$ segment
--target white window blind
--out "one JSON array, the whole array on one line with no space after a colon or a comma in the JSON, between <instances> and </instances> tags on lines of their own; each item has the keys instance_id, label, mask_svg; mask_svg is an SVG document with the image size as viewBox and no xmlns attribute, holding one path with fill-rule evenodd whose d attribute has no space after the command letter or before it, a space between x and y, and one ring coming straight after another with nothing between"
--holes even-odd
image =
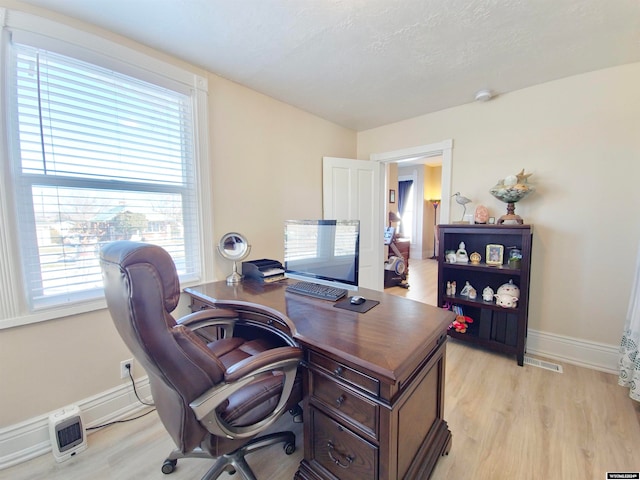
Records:
<instances>
[{"instance_id":1,"label":"white window blind","mask_svg":"<svg viewBox=\"0 0 640 480\"><path fill-rule=\"evenodd\" d=\"M194 154L194 101L191 95L176 91L73 58L27 45L13 44L7 90L14 93L12 122L8 129L14 147L11 153L18 218L20 251L27 302L32 310L96 297L102 295L101 274L98 259L100 244L119 239L141 240L162 246L172 255L182 279L200 277L198 208Z\"/></svg>"},{"instance_id":2,"label":"white window blind","mask_svg":"<svg viewBox=\"0 0 640 480\"><path fill-rule=\"evenodd\" d=\"M288 223L285 232L285 260L290 261L309 259L316 259L330 261L340 257L352 257L355 253L359 232L358 228L353 225L345 225L339 224L335 225L325 224L321 226L311 222L305 223Z\"/></svg>"}]
</instances>

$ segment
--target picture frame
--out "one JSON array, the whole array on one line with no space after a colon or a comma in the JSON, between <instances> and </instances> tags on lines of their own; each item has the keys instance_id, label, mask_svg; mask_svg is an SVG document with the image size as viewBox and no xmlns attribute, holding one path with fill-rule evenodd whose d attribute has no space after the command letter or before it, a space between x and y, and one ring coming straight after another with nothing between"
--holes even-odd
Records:
<instances>
[{"instance_id":1,"label":"picture frame","mask_svg":"<svg viewBox=\"0 0 640 480\"><path fill-rule=\"evenodd\" d=\"M389 191L389 203L395 203L396 199L396 191L392 189L390 190Z\"/></svg>"},{"instance_id":2,"label":"picture frame","mask_svg":"<svg viewBox=\"0 0 640 480\"><path fill-rule=\"evenodd\" d=\"M495 224L495 217L489 217L488 220L488 224Z\"/></svg>"},{"instance_id":3,"label":"picture frame","mask_svg":"<svg viewBox=\"0 0 640 480\"><path fill-rule=\"evenodd\" d=\"M485 263L488 265L503 265L504 250L504 246L495 244L487 244L486 247L486 259Z\"/></svg>"}]
</instances>

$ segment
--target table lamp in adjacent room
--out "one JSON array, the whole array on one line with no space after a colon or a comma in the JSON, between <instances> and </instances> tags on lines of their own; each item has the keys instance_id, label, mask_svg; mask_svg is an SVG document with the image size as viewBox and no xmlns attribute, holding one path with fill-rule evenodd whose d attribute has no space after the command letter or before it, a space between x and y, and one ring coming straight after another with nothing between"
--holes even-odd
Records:
<instances>
[{"instance_id":1,"label":"table lamp in adjacent room","mask_svg":"<svg viewBox=\"0 0 640 480\"><path fill-rule=\"evenodd\" d=\"M394 226L391 224L395 223L399 224L401 222L401 218L399 215L392 211L389 211L389 227Z\"/></svg>"}]
</instances>

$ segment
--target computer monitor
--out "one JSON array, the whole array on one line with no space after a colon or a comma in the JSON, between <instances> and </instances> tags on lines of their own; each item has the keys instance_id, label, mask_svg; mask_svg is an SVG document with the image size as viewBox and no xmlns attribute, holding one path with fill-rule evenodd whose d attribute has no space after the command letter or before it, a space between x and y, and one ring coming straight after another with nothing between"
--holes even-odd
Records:
<instances>
[{"instance_id":1,"label":"computer monitor","mask_svg":"<svg viewBox=\"0 0 640 480\"><path fill-rule=\"evenodd\" d=\"M284 258L285 274L289 278L342 288L350 290L357 290L358 282L359 250L359 220L287 220L285 224Z\"/></svg>"}]
</instances>

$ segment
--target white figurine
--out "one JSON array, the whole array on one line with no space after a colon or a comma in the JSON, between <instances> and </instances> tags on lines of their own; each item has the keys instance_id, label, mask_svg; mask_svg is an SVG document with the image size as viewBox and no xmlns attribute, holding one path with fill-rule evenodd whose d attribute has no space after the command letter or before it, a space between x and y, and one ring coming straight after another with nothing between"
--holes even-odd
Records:
<instances>
[{"instance_id":1,"label":"white figurine","mask_svg":"<svg viewBox=\"0 0 640 480\"><path fill-rule=\"evenodd\" d=\"M456 252L456 263L468 263L469 259L467 254L466 247L464 242L460 242L459 247L459 248Z\"/></svg>"},{"instance_id":2,"label":"white figurine","mask_svg":"<svg viewBox=\"0 0 640 480\"><path fill-rule=\"evenodd\" d=\"M486 287L485 287L482 294L483 300L489 302L493 301L494 296L494 292L492 288L488 286Z\"/></svg>"}]
</instances>

